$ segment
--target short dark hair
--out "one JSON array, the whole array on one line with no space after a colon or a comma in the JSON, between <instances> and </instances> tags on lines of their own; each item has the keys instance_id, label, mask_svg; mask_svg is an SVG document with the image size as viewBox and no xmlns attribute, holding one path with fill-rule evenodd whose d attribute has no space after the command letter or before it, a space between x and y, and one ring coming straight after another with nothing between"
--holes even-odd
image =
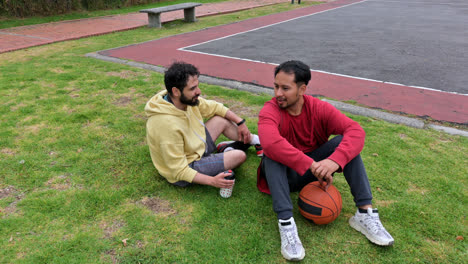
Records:
<instances>
[{"instance_id":1,"label":"short dark hair","mask_svg":"<svg viewBox=\"0 0 468 264\"><path fill-rule=\"evenodd\" d=\"M289 74L294 74L295 77L294 82L299 85L303 83L307 85L311 78L311 74L309 66L304 63L300 61L294 60L290 60L292 61L287 61L282 63L278 66L275 69L274 76L276 76L279 72L283 72Z\"/></svg>"},{"instance_id":2,"label":"short dark hair","mask_svg":"<svg viewBox=\"0 0 468 264\"><path fill-rule=\"evenodd\" d=\"M165 71L164 80L165 86L169 94L172 95L172 87L176 87L182 92L184 87L186 86L190 76L195 76L199 77L200 74L198 69L194 65L183 62L175 62Z\"/></svg>"}]
</instances>

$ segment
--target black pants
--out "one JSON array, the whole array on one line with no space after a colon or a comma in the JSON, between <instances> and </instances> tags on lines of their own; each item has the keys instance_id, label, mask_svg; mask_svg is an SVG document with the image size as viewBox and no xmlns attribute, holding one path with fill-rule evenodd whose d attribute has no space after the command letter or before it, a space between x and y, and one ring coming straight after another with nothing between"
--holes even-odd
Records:
<instances>
[{"instance_id":1,"label":"black pants","mask_svg":"<svg viewBox=\"0 0 468 264\"><path fill-rule=\"evenodd\" d=\"M300 175L292 169L265 156L262 162L262 169L265 174L271 194L273 202L273 208L279 219L287 219L293 216L293 205L290 196L290 192L295 192L299 191L306 185L311 182L319 180L308 170L304 175ZM372 195L366 171L360 155L358 155L345 166L343 173L350 187L356 207L372 203ZM342 136L337 136L315 150L305 154L317 161L325 159L331 155L342 140Z\"/></svg>"}]
</instances>

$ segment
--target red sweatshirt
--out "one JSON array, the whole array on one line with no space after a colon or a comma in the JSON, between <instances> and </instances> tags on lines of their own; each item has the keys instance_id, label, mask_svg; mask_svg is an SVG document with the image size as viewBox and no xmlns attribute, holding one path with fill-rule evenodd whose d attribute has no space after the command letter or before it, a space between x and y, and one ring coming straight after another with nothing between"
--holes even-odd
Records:
<instances>
[{"instance_id":1,"label":"red sweatshirt","mask_svg":"<svg viewBox=\"0 0 468 264\"><path fill-rule=\"evenodd\" d=\"M303 175L310 167L313 160L305 154L314 150L327 141L330 135L343 135L343 139L333 154L327 157L339 164L341 170L346 164L360 153L364 145L365 133L359 124L346 116L330 104L308 95L304 95L304 103L301 114L297 116L290 115L286 110L279 108L275 98L265 103L259 115L258 130L261 144L266 156L295 170L298 174ZM261 192L269 193L268 186L264 177L259 176L257 184Z\"/></svg>"}]
</instances>

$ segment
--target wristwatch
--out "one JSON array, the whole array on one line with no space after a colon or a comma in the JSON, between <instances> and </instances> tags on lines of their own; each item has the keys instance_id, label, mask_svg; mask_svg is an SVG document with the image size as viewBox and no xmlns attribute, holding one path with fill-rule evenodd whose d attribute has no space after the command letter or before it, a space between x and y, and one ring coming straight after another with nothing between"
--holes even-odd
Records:
<instances>
[{"instance_id":1,"label":"wristwatch","mask_svg":"<svg viewBox=\"0 0 468 264\"><path fill-rule=\"evenodd\" d=\"M238 123L237 122L237 126L239 126L245 123L246 121L247 120L243 119Z\"/></svg>"}]
</instances>

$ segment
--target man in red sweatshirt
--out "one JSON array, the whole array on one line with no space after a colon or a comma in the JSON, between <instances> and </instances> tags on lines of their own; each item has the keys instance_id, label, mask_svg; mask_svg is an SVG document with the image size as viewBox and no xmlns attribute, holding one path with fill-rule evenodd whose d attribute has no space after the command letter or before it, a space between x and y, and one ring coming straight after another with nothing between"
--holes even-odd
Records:
<instances>
[{"instance_id":1,"label":"man in red sweatshirt","mask_svg":"<svg viewBox=\"0 0 468 264\"><path fill-rule=\"evenodd\" d=\"M261 191L272 194L273 208L279 220L278 224L281 238L281 253L288 260L302 260L306 254L299 238L293 216L293 206L290 196L290 192L300 191L304 186L313 181L319 181L326 189L333 181L333 173L342 171L351 189L357 209L356 214L348 220L351 226L362 233L373 243L383 246L393 245L394 240L380 222L377 209L372 209L372 195L370 185L360 153L364 145L365 133L359 124L346 116L330 104L305 94L307 85L311 78L311 73L309 67L300 61L287 61L276 67L275 72L274 93L275 97L266 102L259 115L258 132L264 152L264 157L259 168L258 186ZM330 140L329 140L330 135L338 135Z\"/></svg>"}]
</instances>

